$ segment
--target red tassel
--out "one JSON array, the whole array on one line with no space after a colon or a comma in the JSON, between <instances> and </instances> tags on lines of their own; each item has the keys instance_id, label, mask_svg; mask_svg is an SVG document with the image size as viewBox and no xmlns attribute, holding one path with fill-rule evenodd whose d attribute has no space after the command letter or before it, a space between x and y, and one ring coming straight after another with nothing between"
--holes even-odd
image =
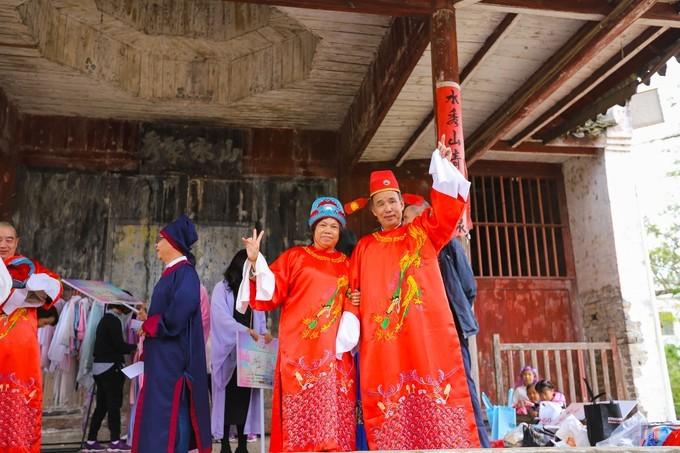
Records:
<instances>
[{"instance_id":1,"label":"red tassel","mask_svg":"<svg viewBox=\"0 0 680 453\"><path fill-rule=\"evenodd\" d=\"M350 215L359 210L364 208L367 204L369 200L368 198L364 198L362 197L345 204L344 208L346 215Z\"/></svg>"}]
</instances>

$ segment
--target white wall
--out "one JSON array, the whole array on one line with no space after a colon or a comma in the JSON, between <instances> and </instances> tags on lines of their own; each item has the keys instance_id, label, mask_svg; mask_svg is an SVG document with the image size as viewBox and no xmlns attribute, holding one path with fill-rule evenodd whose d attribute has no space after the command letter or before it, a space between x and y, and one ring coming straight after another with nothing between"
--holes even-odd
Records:
<instances>
[{"instance_id":1,"label":"white wall","mask_svg":"<svg viewBox=\"0 0 680 453\"><path fill-rule=\"evenodd\" d=\"M650 420L675 419L665 359L661 346L659 320L654 304L654 292L637 195L635 165L630 153L631 128L627 108L614 107L612 111L619 125L607 130L607 146L599 157L570 159L564 166L564 172L571 231L577 272L578 300L582 308L585 334L588 340L603 340L608 328L614 328L622 348L625 363L629 365L626 374L633 384L634 393Z\"/></svg>"}]
</instances>

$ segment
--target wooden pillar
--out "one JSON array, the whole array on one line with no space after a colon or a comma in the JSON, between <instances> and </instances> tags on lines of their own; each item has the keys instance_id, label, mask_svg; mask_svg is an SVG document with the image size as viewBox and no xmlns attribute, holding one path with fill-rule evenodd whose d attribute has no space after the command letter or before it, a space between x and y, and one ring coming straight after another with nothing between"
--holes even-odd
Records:
<instances>
[{"instance_id":1,"label":"wooden pillar","mask_svg":"<svg viewBox=\"0 0 680 453\"><path fill-rule=\"evenodd\" d=\"M444 136L444 143L453 149L453 162L460 172L467 177L467 170L465 159L463 128L462 105L458 56L456 26L456 14L454 8L436 8L433 1L433 13L431 22L431 50L434 99L434 115L436 135L436 141L441 141ZM466 236L471 227L469 204L456 229L456 236Z\"/></svg>"},{"instance_id":2,"label":"wooden pillar","mask_svg":"<svg viewBox=\"0 0 680 453\"><path fill-rule=\"evenodd\" d=\"M431 22L431 50L433 81L434 83L447 81L460 82L455 14L455 9L451 8L434 9Z\"/></svg>"},{"instance_id":3,"label":"wooden pillar","mask_svg":"<svg viewBox=\"0 0 680 453\"><path fill-rule=\"evenodd\" d=\"M437 142L445 135L445 143L452 148L454 154L453 161L454 165L467 177L467 168L465 163L462 112L462 105L458 56L456 22L456 13L454 7L442 8L435 7L437 2L433 1L433 11L431 23L431 50L434 103L434 117ZM469 260L469 243L467 236L471 226L469 204L456 230L456 235L461 238ZM470 337L469 342L471 361L471 370L479 394L479 373L476 343L475 337Z\"/></svg>"},{"instance_id":4,"label":"wooden pillar","mask_svg":"<svg viewBox=\"0 0 680 453\"><path fill-rule=\"evenodd\" d=\"M13 213L16 190L16 183L18 164L19 164L18 153L15 146L15 138L19 120L17 110L9 101L2 90L0 90L0 221L10 221L11 217Z\"/></svg>"},{"instance_id":5,"label":"wooden pillar","mask_svg":"<svg viewBox=\"0 0 680 453\"><path fill-rule=\"evenodd\" d=\"M13 213L13 207L16 190L16 181L18 162L15 155L12 156L0 155L0 220L5 221L9 221Z\"/></svg>"}]
</instances>

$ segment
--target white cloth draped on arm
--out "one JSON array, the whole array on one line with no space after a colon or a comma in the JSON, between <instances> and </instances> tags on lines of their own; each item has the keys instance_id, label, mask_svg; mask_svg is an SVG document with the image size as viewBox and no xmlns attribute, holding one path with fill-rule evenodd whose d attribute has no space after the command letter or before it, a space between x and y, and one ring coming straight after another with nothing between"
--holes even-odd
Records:
<instances>
[{"instance_id":1,"label":"white cloth draped on arm","mask_svg":"<svg viewBox=\"0 0 680 453\"><path fill-rule=\"evenodd\" d=\"M44 295L49 296L52 300L56 300L61 290L61 284L59 280L44 273L34 273L28 278L25 288L16 289L3 306L3 310L8 316L18 308L36 308L45 304ZM4 283L0 283L0 287L4 286ZM6 269L3 263L2 269ZM43 294L39 297L35 297L39 294ZM10 279L10 289L11 287L11 277ZM5 291L1 287L0 291ZM0 279L4 278L0 275ZM7 296L0 300L4 300Z\"/></svg>"},{"instance_id":2,"label":"white cloth draped on arm","mask_svg":"<svg viewBox=\"0 0 680 453\"><path fill-rule=\"evenodd\" d=\"M275 276L268 266L263 254L259 253L256 261L255 268L256 300L268 301L273 298L275 287ZM239 288L237 299L237 304L236 308L238 312L243 314L246 312L248 304L250 300L250 270L252 266L249 260L246 260L243 271L243 280Z\"/></svg>"},{"instance_id":3,"label":"white cloth draped on arm","mask_svg":"<svg viewBox=\"0 0 680 453\"><path fill-rule=\"evenodd\" d=\"M12 287L12 279L3 261L0 258L0 305L2 305L9 295Z\"/></svg>"},{"instance_id":4,"label":"white cloth draped on arm","mask_svg":"<svg viewBox=\"0 0 680 453\"><path fill-rule=\"evenodd\" d=\"M348 311L342 313L336 338L336 356L339 360L343 353L351 351L358 345L360 334L360 322L356 315Z\"/></svg>"},{"instance_id":5,"label":"white cloth draped on arm","mask_svg":"<svg viewBox=\"0 0 680 453\"><path fill-rule=\"evenodd\" d=\"M435 150L432 155L429 171L433 178L433 189L439 192L455 198L460 197L465 201L467 201L471 184L451 162L441 157L439 150Z\"/></svg>"}]
</instances>

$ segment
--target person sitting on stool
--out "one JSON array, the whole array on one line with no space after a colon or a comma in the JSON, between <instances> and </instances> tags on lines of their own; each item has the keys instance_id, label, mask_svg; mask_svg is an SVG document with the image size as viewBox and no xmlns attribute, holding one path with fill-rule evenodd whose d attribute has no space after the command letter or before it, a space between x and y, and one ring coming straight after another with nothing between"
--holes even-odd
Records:
<instances>
[{"instance_id":1,"label":"person sitting on stool","mask_svg":"<svg viewBox=\"0 0 680 453\"><path fill-rule=\"evenodd\" d=\"M125 317L130 311L128 307L121 305L112 305L99 323L95 335L93 373L96 386L96 407L92 417L87 443L83 451L95 452L102 451L127 452L132 448L125 442L120 439L121 416L120 412L123 400L123 389L125 381L125 376L121 370L124 365L124 355L136 351L136 345L125 342L123 336ZM97 442L97 435L104 418L107 414L111 440L108 449Z\"/></svg>"}]
</instances>

